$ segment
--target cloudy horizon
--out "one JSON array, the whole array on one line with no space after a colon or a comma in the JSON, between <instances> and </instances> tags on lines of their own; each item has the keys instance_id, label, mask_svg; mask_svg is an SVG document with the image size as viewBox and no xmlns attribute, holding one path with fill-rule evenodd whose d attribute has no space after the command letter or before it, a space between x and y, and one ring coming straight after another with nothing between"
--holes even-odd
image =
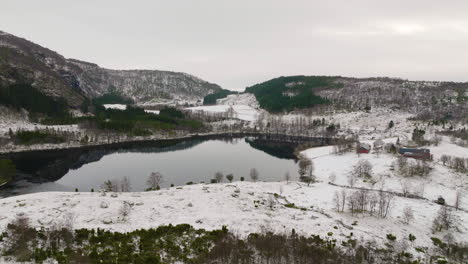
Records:
<instances>
[{"instance_id":1,"label":"cloudy horizon","mask_svg":"<svg viewBox=\"0 0 468 264\"><path fill-rule=\"evenodd\" d=\"M54 0L33 1L17 0L6 0L0 10L0 30L22 37L55 51L66 57L97 63L103 67L115 69L153 69L185 72L218 84L227 89L242 90L247 86L280 76L291 75L338 75L352 77L396 77L413 80L468 81L468 1L456 1L444 2L432 0L407 2L400 0L384 3L370 0L314 2L310 1L279 1L275 0L243 1L208 0L192 1L92 1L88 0L69 2Z\"/></svg>"}]
</instances>

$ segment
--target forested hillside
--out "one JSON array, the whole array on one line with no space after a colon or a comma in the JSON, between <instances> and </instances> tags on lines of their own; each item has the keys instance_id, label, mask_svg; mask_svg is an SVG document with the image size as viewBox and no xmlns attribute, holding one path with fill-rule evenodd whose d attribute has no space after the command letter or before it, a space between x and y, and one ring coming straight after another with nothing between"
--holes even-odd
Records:
<instances>
[{"instance_id":1,"label":"forested hillside","mask_svg":"<svg viewBox=\"0 0 468 264\"><path fill-rule=\"evenodd\" d=\"M340 84L335 82L336 77L314 76L291 76L287 77L281 77L246 88L246 92L253 93L256 97L261 107L271 112L291 111L295 109L309 108L315 105L330 103L327 99L319 96L315 94L314 90L318 88L335 88L340 87Z\"/></svg>"}]
</instances>

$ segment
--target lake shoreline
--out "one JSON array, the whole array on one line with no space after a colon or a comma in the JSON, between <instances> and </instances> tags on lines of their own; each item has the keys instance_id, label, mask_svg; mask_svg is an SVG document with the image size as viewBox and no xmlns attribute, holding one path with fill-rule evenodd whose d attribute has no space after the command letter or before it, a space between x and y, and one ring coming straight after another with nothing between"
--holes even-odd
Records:
<instances>
[{"instance_id":1,"label":"lake shoreline","mask_svg":"<svg viewBox=\"0 0 468 264\"><path fill-rule=\"evenodd\" d=\"M324 142L324 145L329 145L335 138L329 137L330 138L306 136L290 135L255 132L216 132L214 133L204 133L190 134L182 136L158 138L142 138L134 137L127 140L123 140L116 142L103 142L83 144L38 144L26 146L24 145L15 145L15 149L0 149L0 158L14 154L25 153L40 151L52 151L65 150L82 149L107 146L117 146L135 143L156 142L167 142L181 140L203 139L230 138L248 137L251 136L255 137L260 136L264 136L270 139L274 138L283 140L288 139L294 142L305 142L317 140Z\"/></svg>"},{"instance_id":2,"label":"lake shoreline","mask_svg":"<svg viewBox=\"0 0 468 264\"><path fill-rule=\"evenodd\" d=\"M250 146L277 158L297 160L299 152L304 143L309 147L329 145L335 141L331 138L324 138L293 136L274 134L258 133L235 132L231 133L194 134L181 137L176 137L150 140L146 139L121 142L114 142L107 144L92 144L76 146L68 146L64 148L48 148L14 152L0 154L0 159L7 159L12 161L16 165L17 171L16 176L10 181L3 188L14 185L22 180L32 183L40 183L54 182L60 179L71 170L77 170L86 164L98 161L103 157L113 153L124 152L131 152L132 149L141 149L142 152L150 152L169 151L185 149L204 141L218 140L227 142L238 139L247 138L251 138L256 140L250 141Z\"/></svg>"}]
</instances>

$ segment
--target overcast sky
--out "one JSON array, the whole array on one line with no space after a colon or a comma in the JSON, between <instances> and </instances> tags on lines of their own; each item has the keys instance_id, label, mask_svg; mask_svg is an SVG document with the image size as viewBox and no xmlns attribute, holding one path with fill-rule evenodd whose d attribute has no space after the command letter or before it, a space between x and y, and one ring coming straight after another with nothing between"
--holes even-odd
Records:
<instances>
[{"instance_id":1,"label":"overcast sky","mask_svg":"<svg viewBox=\"0 0 468 264\"><path fill-rule=\"evenodd\" d=\"M150 0L143 1L96 0L2 0L0 8L0 30L25 38L56 51L67 57L90 61L107 68L120 69L156 69L186 72L219 84L224 88L242 90L247 86L283 75L338 75L356 77L389 76L406 78L412 80L439 80L468 81L468 0L462 0L398 0L388 1L366 0L317 1L271 0Z\"/></svg>"}]
</instances>

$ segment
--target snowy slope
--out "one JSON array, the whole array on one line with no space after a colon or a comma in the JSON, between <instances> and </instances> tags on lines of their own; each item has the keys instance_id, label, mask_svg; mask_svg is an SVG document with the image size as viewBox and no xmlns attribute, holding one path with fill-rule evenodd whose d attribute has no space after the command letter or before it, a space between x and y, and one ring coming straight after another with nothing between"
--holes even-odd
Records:
<instances>
[{"instance_id":1,"label":"snowy slope","mask_svg":"<svg viewBox=\"0 0 468 264\"><path fill-rule=\"evenodd\" d=\"M260 232L264 230L271 230L280 233L290 232L293 228L300 234L316 234L325 235L331 231L338 240L343 239L352 232L356 238L384 242L386 234L393 234L400 238L407 237L410 232L417 237L416 245L430 245L430 233L431 222L440 205L423 200L417 200L397 197L390 217L383 219L375 217L352 216L347 213L338 213L333 210L332 194L341 188L322 183L317 183L310 186L295 182L254 183L250 182L238 182L230 184L195 185L166 189L160 191L139 193L120 193L116 195L96 193L64 193L58 192L38 193L7 198L0 200L0 231L18 215L28 216L33 225L46 227L59 224L66 219L74 218L74 228L101 228L123 232L143 228L148 228L171 224L188 223L198 228L214 229L226 225L235 233L244 236L252 232ZM453 234L458 241L468 241L468 213L459 211L455 213L459 220L460 231ZM400 218L403 208L408 205L414 208L415 221L404 226ZM119 209L125 201L132 203L132 208L128 222L122 222L119 218ZM292 203L305 209L284 207L285 203ZM357 220L357 225L350 226Z\"/></svg>"},{"instance_id":2,"label":"snowy slope","mask_svg":"<svg viewBox=\"0 0 468 264\"><path fill-rule=\"evenodd\" d=\"M235 118L246 121L255 121L259 115L259 111L247 105L214 105L212 106L202 106L186 108L187 110L194 111L202 111L208 113L226 113L230 108L231 106L233 109L235 114L234 118Z\"/></svg>"},{"instance_id":3,"label":"snowy slope","mask_svg":"<svg viewBox=\"0 0 468 264\"><path fill-rule=\"evenodd\" d=\"M455 200L456 192L461 189L464 193L468 193L468 179L467 175L461 172L457 172L443 165L438 161L438 157L443 154L457 155L449 150L459 150L459 156L464 156L468 155L468 149L444 141L437 147L428 147L434 154L434 162L430 162L431 171L428 176L424 177L417 176L411 177L405 177L401 175L394 169L398 156L386 153L376 154L375 153L358 155L353 152L341 155L333 154L333 146L328 146L309 149L301 152L312 160L314 164L316 177L321 181L328 182L331 174L337 175L334 183L341 185L349 185L348 180L355 165L361 160L368 160L373 167L372 180L366 179L360 179L355 183L355 187L362 187L374 189L382 189L402 193L405 187L410 193L424 197L430 200L436 200L439 196L443 196L449 205L453 205ZM462 198L462 204L464 208L468 209L468 195ZM391 138L383 140L386 142L395 142L396 138ZM371 143L374 141L370 140L362 142Z\"/></svg>"}]
</instances>

